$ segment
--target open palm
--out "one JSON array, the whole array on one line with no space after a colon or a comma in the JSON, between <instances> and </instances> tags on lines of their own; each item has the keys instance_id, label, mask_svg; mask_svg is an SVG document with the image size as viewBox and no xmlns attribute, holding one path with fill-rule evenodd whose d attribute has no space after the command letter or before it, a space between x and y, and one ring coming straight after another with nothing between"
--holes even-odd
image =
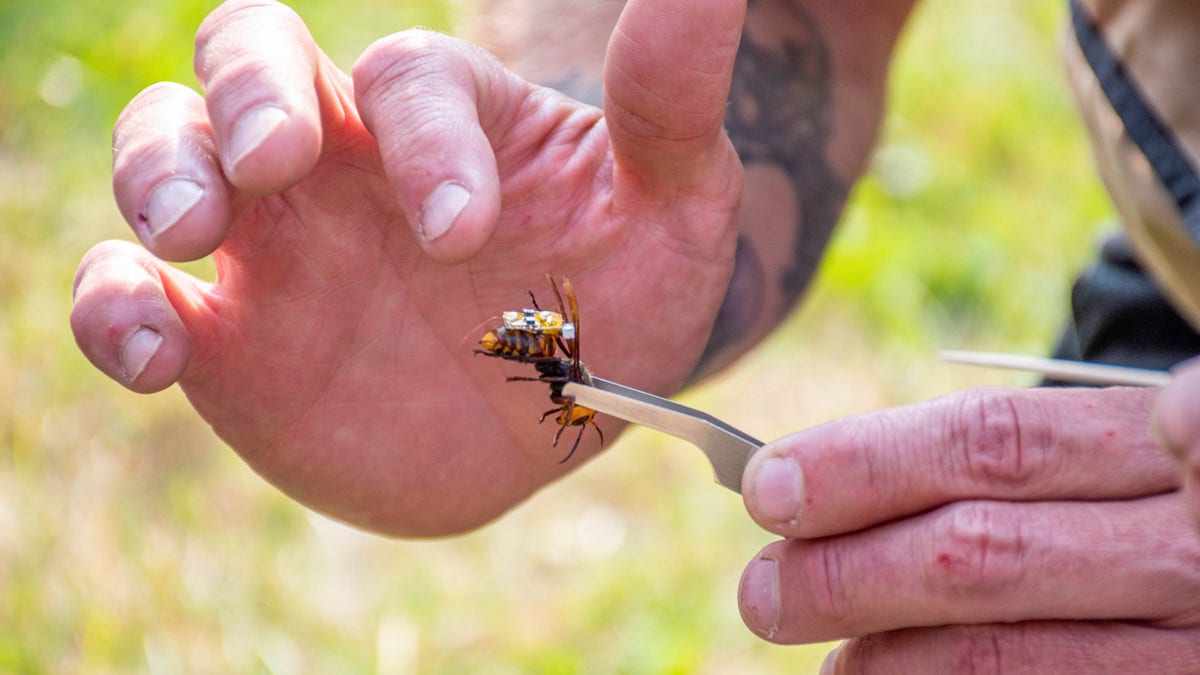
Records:
<instances>
[{"instance_id":1,"label":"open palm","mask_svg":"<svg viewBox=\"0 0 1200 675\"><path fill-rule=\"evenodd\" d=\"M379 531L417 536L462 531L494 517L565 470L537 416L549 406L546 387L505 382L505 375L530 375L521 366L474 356L472 347L490 316L526 304L526 288L551 305L545 273L572 278L581 300L581 354L595 373L654 390L677 388L699 358L731 270L741 169L720 124L745 3L630 2L609 46L605 113L524 82L473 45L424 31L401 32L370 47L349 75L339 72L317 49L299 18L282 6L228 2L207 19L198 36L196 62L205 97L177 85L153 86L131 101L115 130L114 182L118 203L146 248L108 241L88 252L77 276L73 328L83 350L99 368L136 391L153 392L178 381L199 413L256 470L298 500L334 516ZM206 285L161 262L211 254L218 265L217 281ZM581 456L595 452L596 440L585 435Z\"/></svg>"}]
</instances>

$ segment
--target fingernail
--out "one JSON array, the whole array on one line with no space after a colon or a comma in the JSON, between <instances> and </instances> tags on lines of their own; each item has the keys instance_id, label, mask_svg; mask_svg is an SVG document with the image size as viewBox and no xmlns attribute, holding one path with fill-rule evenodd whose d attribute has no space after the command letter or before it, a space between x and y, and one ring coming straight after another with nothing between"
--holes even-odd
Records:
<instances>
[{"instance_id":1,"label":"fingernail","mask_svg":"<svg viewBox=\"0 0 1200 675\"><path fill-rule=\"evenodd\" d=\"M177 223L191 210L204 194L204 189L195 181L185 178L173 178L162 183L153 190L147 202L146 215L146 223L150 236L156 237L169 229Z\"/></svg>"},{"instance_id":2,"label":"fingernail","mask_svg":"<svg viewBox=\"0 0 1200 675\"><path fill-rule=\"evenodd\" d=\"M135 381L144 370L161 345L163 337L160 333L150 328L142 326L135 329L125 338L120 351L119 359L125 381L131 383Z\"/></svg>"},{"instance_id":3,"label":"fingernail","mask_svg":"<svg viewBox=\"0 0 1200 675\"><path fill-rule=\"evenodd\" d=\"M235 167L248 155L258 148L271 134L277 128L288 119L288 114L281 108L271 105L263 105L250 111L239 120L233 130L229 144L229 168Z\"/></svg>"},{"instance_id":4,"label":"fingernail","mask_svg":"<svg viewBox=\"0 0 1200 675\"><path fill-rule=\"evenodd\" d=\"M445 182L438 186L424 203L419 220L419 226L420 236L427 241L432 241L448 231L458 216L466 206L470 199L471 195L467 189L457 183Z\"/></svg>"},{"instance_id":5,"label":"fingernail","mask_svg":"<svg viewBox=\"0 0 1200 675\"><path fill-rule=\"evenodd\" d=\"M750 499L754 508L761 516L778 523L794 523L799 517L803 501L803 481L800 467L797 461L789 456L772 456L767 458L758 465L752 480L752 488Z\"/></svg>"},{"instance_id":6,"label":"fingernail","mask_svg":"<svg viewBox=\"0 0 1200 675\"><path fill-rule=\"evenodd\" d=\"M748 566L742 577L739 590L739 603L744 620L753 631L769 640L773 639L779 628L781 619L780 598L780 586L777 561L769 558L759 557Z\"/></svg>"}]
</instances>

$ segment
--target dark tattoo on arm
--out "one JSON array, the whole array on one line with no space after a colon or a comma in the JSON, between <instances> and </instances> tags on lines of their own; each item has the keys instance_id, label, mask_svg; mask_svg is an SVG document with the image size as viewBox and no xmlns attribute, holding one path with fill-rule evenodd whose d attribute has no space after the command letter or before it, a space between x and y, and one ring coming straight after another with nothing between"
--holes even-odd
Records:
<instances>
[{"instance_id":1,"label":"dark tattoo on arm","mask_svg":"<svg viewBox=\"0 0 1200 675\"><path fill-rule=\"evenodd\" d=\"M788 309L794 306L813 277L847 197L850 186L836 175L826 155L832 132L832 76L829 52L815 25L805 16L800 16L808 30L802 35L791 35L772 44L757 43L750 34L744 35L735 65L730 101L724 125L746 168L760 163L784 171L792 187L799 212L794 227L791 261L773 280L767 276L776 270L765 270L751 238L744 233L753 224L743 223L733 277L697 372L702 372L714 357L736 344L747 327L757 324L763 303L761 297L767 283L778 283ZM760 2L750 2L750 12Z\"/></svg>"},{"instance_id":2,"label":"dark tattoo on arm","mask_svg":"<svg viewBox=\"0 0 1200 675\"><path fill-rule=\"evenodd\" d=\"M694 378L725 362L748 331L762 325L767 287L774 284L783 298L779 320L798 302L816 271L849 192L849 184L837 176L826 155L833 131L832 69L830 53L817 25L800 9L790 4L788 11L802 29L774 39L755 40L750 32L744 35L735 64L725 127L745 167L767 167L783 174L791 186L797 211L792 228L789 263L781 269L765 267L751 232L764 224L742 222L733 275ZM581 102L602 106L602 83L595 73L572 72L546 84ZM750 0L748 11L762 10L779 0Z\"/></svg>"}]
</instances>

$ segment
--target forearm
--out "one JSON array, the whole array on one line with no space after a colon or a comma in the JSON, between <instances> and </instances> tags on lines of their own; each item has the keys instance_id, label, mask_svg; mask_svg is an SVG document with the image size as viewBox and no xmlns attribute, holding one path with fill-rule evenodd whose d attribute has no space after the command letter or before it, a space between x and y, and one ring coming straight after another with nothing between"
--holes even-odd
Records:
<instances>
[{"instance_id":1,"label":"forearm","mask_svg":"<svg viewBox=\"0 0 1200 675\"><path fill-rule=\"evenodd\" d=\"M850 0L833 4L818 0L751 0L726 116L726 128L744 164L746 175L735 271L696 376L718 371L762 339L792 311L811 279L851 187L865 167L882 117L887 71L896 39L915 0ZM624 4L623 0L566 3L561 0L503 0L488 2L462 0L466 36L486 46L525 78L561 90L581 100L600 105L603 56L608 37Z\"/></svg>"},{"instance_id":2,"label":"forearm","mask_svg":"<svg viewBox=\"0 0 1200 675\"><path fill-rule=\"evenodd\" d=\"M811 280L852 186L864 170L873 147L884 108L888 68L897 37L913 4L911 0L888 2L857 0L838 3L778 0L751 3L733 81L726 128L742 160L746 173L735 274L697 374L702 377L728 364L765 337L792 312Z\"/></svg>"}]
</instances>

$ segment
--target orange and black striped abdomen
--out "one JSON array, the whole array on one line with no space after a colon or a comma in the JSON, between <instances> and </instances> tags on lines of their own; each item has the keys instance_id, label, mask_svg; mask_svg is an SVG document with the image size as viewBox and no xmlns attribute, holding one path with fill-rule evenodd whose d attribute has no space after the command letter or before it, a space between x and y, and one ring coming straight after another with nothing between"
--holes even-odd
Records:
<instances>
[{"instance_id":1,"label":"orange and black striped abdomen","mask_svg":"<svg viewBox=\"0 0 1200 675\"><path fill-rule=\"evenodd\" d=\"M512 360L521 361L553 357L555 351L555 336L544 333L525 331L508 331L502 326L481 336L479 344L488 354Z\"/></svg>"}]
</instances>

